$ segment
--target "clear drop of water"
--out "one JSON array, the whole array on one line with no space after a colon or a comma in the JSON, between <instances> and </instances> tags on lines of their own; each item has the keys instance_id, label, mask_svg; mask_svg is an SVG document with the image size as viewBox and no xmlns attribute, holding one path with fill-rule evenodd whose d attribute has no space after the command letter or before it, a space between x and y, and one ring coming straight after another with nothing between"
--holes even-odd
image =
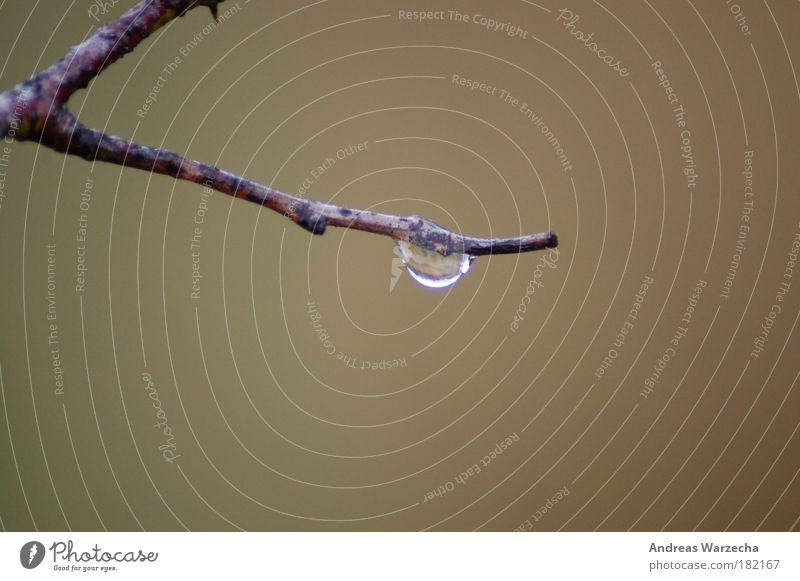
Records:
<instances>
[{"instance_id":1,"label":"clear drop of water","mask_svg":"<svg viewBox=\"0 0 800 581\"><path fill-rule=\"evenodd\" d=\"M397 246L401 257L410 275L418 282L424 286L432 288L443 288L452 285L464 274L469 270L473 258L465 254L454 253L447 256L420 247L404 241L398 241Z\"/></svg>"}]
</instances>

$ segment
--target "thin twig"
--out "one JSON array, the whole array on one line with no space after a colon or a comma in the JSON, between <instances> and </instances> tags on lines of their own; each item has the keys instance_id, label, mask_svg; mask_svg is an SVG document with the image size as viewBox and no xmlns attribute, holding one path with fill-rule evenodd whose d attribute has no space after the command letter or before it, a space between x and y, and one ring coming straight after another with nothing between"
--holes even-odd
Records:
<instances>
[{"instance_id":1,"label":"thin twig","mask_svg":"<svg viewBox=\"0 0 800 581\"><path fill-rule=\"evenodd\" d=\"M421 216L400 216L348 208L295 196L163 149L148 147L86 127L66 107L67 100L78 90L84 88L108 66L132 50L143 40L170 20L197 6L208 6L215 16L219 0L141 0L119 18L104 25L83 42L73 48L59 61L9 90L0 93L0 135L18 140L33 140L64 153L136 168L202 184L217 191L263 205L282 214L314 234L323 234L327 226L352 228L409 242L444 255L459 251L473 256L525 252L558 246L555 232L544 232L513 238L476 238L457 234Z\"/></svg>"}]
</instances>

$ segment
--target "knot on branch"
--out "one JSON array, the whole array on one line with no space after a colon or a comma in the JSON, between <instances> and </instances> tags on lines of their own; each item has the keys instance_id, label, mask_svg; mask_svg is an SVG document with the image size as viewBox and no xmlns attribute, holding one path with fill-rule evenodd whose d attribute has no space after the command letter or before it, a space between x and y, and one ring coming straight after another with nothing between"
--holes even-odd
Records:
<instances>
[{"instance_id":1,"label":"knot on branch","mask_svg":"<svg viewBox=\"0 0 800 581\"><path fill-rule=\"evenodd\" d=\"M326 218L320 213L313 210L308 202L303 205L303 209L297 214L295 221L299 225L313 234L318 235L324 234L327 224Z\"/></svg>"}]
</instances>

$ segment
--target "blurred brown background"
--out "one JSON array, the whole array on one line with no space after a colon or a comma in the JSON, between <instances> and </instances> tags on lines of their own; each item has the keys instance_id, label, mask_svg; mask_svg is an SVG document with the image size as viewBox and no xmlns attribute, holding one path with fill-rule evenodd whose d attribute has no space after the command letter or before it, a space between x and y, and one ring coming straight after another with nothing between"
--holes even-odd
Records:
<instances>
[{"instance_id":1,"label":"blurred brown background","mask_svg":"<svg viewBox=\"0 0 800 581\"><path fill-rule=\"evenodd\" d=\"M231 529L282 530L797 530L800 517L798 343L800 268L794 264L800 232L798 86L800 7L796 2L501 2L239 2L224 2L218 25L203 8L170 23L73 99L69 106L89 125L186 154L289 192L355 207L405 214L419 213L470 235L510 235L552 229L560 234L559 252L478 259L464 279L443 292L424 289L400 270L390 239L336 229L314 238L273 212L158 175L65 157L31 143L9 143L0 183L1 287L0 520L6 530L204 530ZM60 57L72 45L132 3L11 1L0 8L0 86L7 88ZM436 11L431 20L413 20L418 10Z\"/></svg>"}]
</instances>

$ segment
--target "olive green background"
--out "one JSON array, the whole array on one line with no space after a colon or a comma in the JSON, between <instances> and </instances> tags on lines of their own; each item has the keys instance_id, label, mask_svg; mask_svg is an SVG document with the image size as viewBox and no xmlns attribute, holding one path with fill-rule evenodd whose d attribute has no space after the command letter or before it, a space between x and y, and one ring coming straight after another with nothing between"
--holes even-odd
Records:
<instances>
[{"instance_id":1,"label":"olive green background","mask_svg":"<svg viewBox=\"0 0 800 581\"><path fill-rule=\"evenodd\" d=\"M800 230L798 84L800 5L796 2L499 2L239 2L221 4L228 14L216 27L205 7L173 21L74 97L69 106L90 126L176 151L289 192L354 207L425 216L470 235L511 235L553 229L560 237L559 253L483 258L450 290L425 290L402 272L389 238L332 228L317 238L266 209L142 171L66 157L32 143L12 143L0 207L1 314L0 517L4 530L513 530L797 530L800 515L799 270L783 278L793 241ZM88 13L103 3L10 1L0 7L0 86L7 88L59 57L98 26ZM688 189L680 129L652 64L659 60L684 110L698 186ZM65 391L57 395L48 335L48 244L55 244L55 314ZM741 234L746 150L753 150L753 207L729 298L720 295ZM671 344L698 280L706 283L687 329L649 398L642 397L645 381ZM556 19L564 7L581 17L573 24L631 71L620 77ZM86 289L76 292L79 218L87 220ZM654 280L621 347L614 344L646 276ZM571 163L565 172L546 134L519 109L524 103L542 119ZM165 461L153 394L173 434L175 460ZM751 348L774 304L780 305L761 355L751 358ZM445 20L417 22L400 18L400 10L444 10ZM517 37L486 29L476 14L521 27ZM453 74L498 88L493 95L453 83ZM190 248L196 217L202 217L199 251ZM131 4L124 0L98 18L114 18ZM613 363L598 380L595 373L613 348ZM199 298L192 298L193 264L199 268ZM782 303L775 298L782 280L791 283ZM137 114L160 83L150 110ZM90 207L79 205L90 179ZM450 9L467 15L467 22L448 18ZM336 153L362 142L364 151ZM509 435L513 444L491 453Z\"/></svg>"}]
</instances>

